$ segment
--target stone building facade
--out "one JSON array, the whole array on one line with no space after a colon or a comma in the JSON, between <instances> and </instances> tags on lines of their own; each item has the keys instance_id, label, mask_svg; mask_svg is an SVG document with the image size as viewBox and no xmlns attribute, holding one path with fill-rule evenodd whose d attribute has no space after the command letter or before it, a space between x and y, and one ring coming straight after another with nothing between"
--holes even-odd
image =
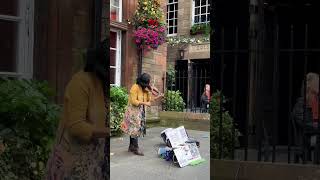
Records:
<instances>
[{"instance_id":1,"label":"stone building facade","mask_svg":"<svg viewBox=\"0 0 320 180\"><path fill-rule=\"evenodd\" d=\"M110 71L111 85L116 85L124 87L128 90L136 81L138 69L137 69L139 59L138 54L138 49L137 49L132 35L134 28L127 22L132 17L137 7L138 0L111 0L110 3ZM156 50L144 51L142 63L142 72L149 73L152 77L151 83L162 92L164 89L167 59L167 45L163 44ZM160 101L153 104L152 108L148 108L148 112L147 114L148 118L157 118L161 103ZM162 8L165 9L166 5L166 0L161 0ZM109 9L109 4L105 4L104 13L108 7ZM103 26L107 26L104 22Z\"/></svg>"},{"instance_id":2,"label":"stone building facade","mask_svg":"<svg viewBox=\"0 0 320 180\"><path fill-rule=\"evenodd\" d=\"M172 66L175 67L176 73L176 84L174 88L182 93L184 99L187 105L198 107L200 106L200 98L205 84L210 83L210 73L211 69L210 62L210 41L204 41L199 43L185 44L181 44L174 46L168 46L167 57L168 66ZM210 20L210 0L187 0L183 1L175 0L167 0L167 11L168 37L174 37L172 38L183 37L201 39L206 35L197 32L195 36L191 32L192 27L199 25L209 24Z\"/></svg>"},{"instance_id":3,"label":"stone building facade","mask_svg":"<svg viewBox=\"0 0 320 180\"><path fill-rule=\"evenodd\" d=\"M122 0L111 0L110 3L110 60L110 66L111 84L113 84L125 87L129 89L133 83L135 83L137 76L138 51L132 37L133 31L133 27L128 23L128 19L132 17L135 11L137 6L138 0L132 0L128 1ZM142 72L146 72L151 74L152 78L152 82L158 89L162 90L164 82L166 69L167 48L166 44L162 45L156 50L145 51L143 57ZM166 5L165 1L162 1L163 9ZM103 8L109 8L108 4Z\"/></svg>"}]
</instances>

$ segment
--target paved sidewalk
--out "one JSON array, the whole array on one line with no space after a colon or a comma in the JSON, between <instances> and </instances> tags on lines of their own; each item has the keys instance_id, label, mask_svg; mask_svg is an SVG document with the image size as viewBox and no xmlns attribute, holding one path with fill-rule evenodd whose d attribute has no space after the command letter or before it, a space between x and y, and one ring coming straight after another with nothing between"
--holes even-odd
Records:
<instances>
[{"instance_id":1,"label":"paved sidewalk","mask_svg":"<svg viewBox=\"0 0 320 180\"><path fill-rule=\"evenodd\" d=\"M189 130L187 129L189 136L200 141L200 148L199 148L201 156L207 161L197 166L189 166L181 168L174 164L158 157L157 152L159 146L163 145L163 141L160 137L160 132L167 128L159 127L147 129L147 136L141 139L139 143L143 149L145 156L141 157L128 152L129 137L125 136L121 138L111 138L111 166L110 164L111 172L111 180L210 180L210 145L209 132Z\"/></svg>"}]
</instances>

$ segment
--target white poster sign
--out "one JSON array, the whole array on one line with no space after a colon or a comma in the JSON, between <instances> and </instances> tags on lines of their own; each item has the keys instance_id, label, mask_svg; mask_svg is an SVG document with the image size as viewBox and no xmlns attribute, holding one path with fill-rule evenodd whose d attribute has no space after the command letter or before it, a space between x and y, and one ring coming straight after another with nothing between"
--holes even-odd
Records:
<instances>
[{"instance_id":1,"label":"white poster sign","mask_svg":"<svg viewBox=\"0 0 320 180\"><path fill-rule=\"evenodd\" d=\"M173 149L174 149L174 153L176 157L180 167L184 167L188 165L191 162L195 160L201 159L201 157L197 146L196 143L186 143L187 139L188 141L188 136L184 127L185 126L182 126L175 129L172 129L165 132L167 137L169 140Z\"/></svg>"}]
</instances>

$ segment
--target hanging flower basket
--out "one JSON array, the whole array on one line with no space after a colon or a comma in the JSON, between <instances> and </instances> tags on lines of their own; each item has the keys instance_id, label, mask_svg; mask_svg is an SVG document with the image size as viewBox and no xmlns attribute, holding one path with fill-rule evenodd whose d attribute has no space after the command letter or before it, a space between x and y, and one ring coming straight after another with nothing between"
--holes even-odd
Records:
<instances>
[{"instance_id":1,"label":"hanging flower basket","mask_svg":"<svg viewBox=\"0 0 320 180\"><path fill-rule=\"evenodd\" d=\"M155 49L156 49L162 44L165 42L165 33L166 29L163 27L151 26L147 28L140 26L134 32L134 34L135 42L138 48Z\"/></svg>"},{"instance_id":2,"label":"hanging flower basket","mask_svg":"<svg viewBox=\"0 0 320 180\"><path fill-rule=\"evenodd\" d=\"M131 24L135 27L134 34L133 33L135 43L139 49L157 49L161 44L165 43L166 39L166 26L164 22L164 14L160 6L159 0L139 0L137 9L133 17L129 22Z\"/></svg>"}]
</instances>

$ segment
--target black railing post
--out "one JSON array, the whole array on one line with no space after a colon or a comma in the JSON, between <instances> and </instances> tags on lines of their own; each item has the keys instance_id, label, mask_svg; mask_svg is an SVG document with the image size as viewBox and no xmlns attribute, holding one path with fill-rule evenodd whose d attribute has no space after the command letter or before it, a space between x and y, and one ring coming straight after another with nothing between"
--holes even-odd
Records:
<instances>
[{"instance_id":1,"label":"black railing post","mask_svg":"<svg viewBox=\"0 0 320 180\"><path fill-rule=\"evenodd\" d=\"M280 25L276 24L274 38L274 61L273 80L273 112L272 131L272 162L275 162L276 160L276 145L277 131L278 115L278 106L279 100L278 102L279 80L279 75L278 77L279 71L279 26Z\"/></svg>"},{"instance_id":2,"label":"black railing post","mask_svg":"<svg viewBox=\"0 0 320 180\"><path fill-rule=\"evenodd\" d=\"M307 114L307 83L308 59L308 55L306 51L304 51L304 103L303 124L307 122L306 120ZM306 144L307 142L305 137L303 137L303 164L307 163L306 162L306 156L308 152L307 153ZM305 34L304 49L306 50L308 47L308 24L305 24Z\"/></svg>"},{"instance_id":3,"label":"black railing post","mask_svg":"<svg viewBox=\"0 0 320 180\"><path fill-rule=\"evenodd\" d=\"M237 73L238 67L237 69L238 63L238 52L239 48L238 31L238 27L236 27L235 32L235 44L234 61L234 65L233 82L233 117L232 135L232 159L234 159L235 147L235 124L236 126L235 121L237 117L236 115L236 111L237 93Z\"/></svg>"},{"instance_id":4,"label":"black railing post","mask_svg":"<svg viewBox=\"0 0 320 180\"><path fill-rule=\"evenodd\" d=\"M220 94L220 110L219 131L219 159L222 159L223 157L223 143L222 138L223 124L222 126L223 118L223 97L224 75L224 54L222 54L221 57L221 66L220 73L221 71L220 78L221 87ZM221 37L222 39L221 44L222 52L224 49L224 38L225 40L224 33L224 27L222 27L221 32Z\"/></svg>"},{"instance_id":5,"label":"black railing post","mask_svg":"<svg viewBox=\"0 0 320 180\"><path fill-rule=\"evenodd\" d=\"M288 114L288 151L288 163L291 163L291 146L293 141L292 140L292 123L294 123L292 118L293 118L291 114L292 108L292 97L293 79L293 52L291 51L289 55L289 90L288 97L289 95L288 101L288 105L289 109ZM290 49L294 49L294 36L293 25L291 25L290 28Z\"/></svg>"}]
</instances>

